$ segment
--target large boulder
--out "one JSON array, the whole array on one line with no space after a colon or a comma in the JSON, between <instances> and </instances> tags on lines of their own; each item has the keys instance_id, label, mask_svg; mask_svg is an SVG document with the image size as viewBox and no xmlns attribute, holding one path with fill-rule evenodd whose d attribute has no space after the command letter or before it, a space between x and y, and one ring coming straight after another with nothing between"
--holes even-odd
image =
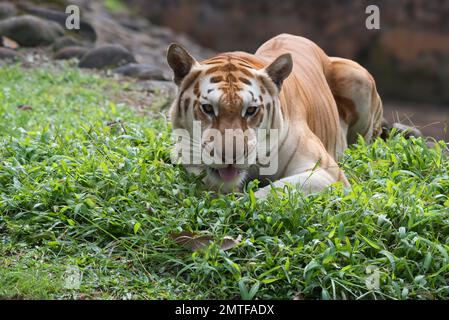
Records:
<instances>
[{"instance_id":1,"label":"large boulder","mask_svg":"<svg viewBox=\"0 0 449 320\"><path fill-rule=\"evenodd\" d=\"M32 47L51 44L58 38L64 34L64 29L58 24L54 22L45 20L34 16L25 15L16 17L8 18L0 22L0 34L9 38L15 41L20 45L24 47Z\"/></svg>"},{"instance_id":2,"label":"large boulder","mask_svg":"<svg viewBox=\"0 0 449 320\"><path fill-rule=\"evenodd\" d=\"M20 6L22 10L31 15L39 17L46 20L57 22L61 27L65 28L67 16L66 12L54 10L46 8L38 7L31 5L23 4ZM91 42L95 42L97 38L96 32L89 22L88 22L81 18L80 23L80 29L67 30L83 39Z\"/></svg>"},{"instance_id":3,"label":"large boulder","mask_svg":"<svg viewBox=\"0 0 449 320\"><path fill-rule=\"evenodd\" d=\"M127 64L136 62L136 61L132 53L121 45L106 44L93 49L87 52L83 57L79 63L79 67L84 68L93 68L98 69L113 68L121 66Z\"/></svg>"}]
</instances>

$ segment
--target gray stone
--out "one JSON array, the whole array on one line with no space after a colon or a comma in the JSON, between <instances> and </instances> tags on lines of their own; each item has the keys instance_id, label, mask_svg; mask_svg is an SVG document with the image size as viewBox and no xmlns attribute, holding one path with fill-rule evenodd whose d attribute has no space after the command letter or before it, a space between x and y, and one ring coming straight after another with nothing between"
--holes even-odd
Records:
<instances>
[{"instance_id":1,"label":"gray stone","mask_svg":"<svg viewBox=\"0 0 449 320\"><path fill-rule=\"evenodd\" d=\"M64 29L58 24L54 22L41 19L41 18L26 15L16 17L8 18L0 22L0 35L3 35L15 41L20 45L26 47L32 47L51 44L58 38L64 34Z\"/></svg>"},{"instance_id":2,"label":"gray stone","mask_svg":"<svg viewBox=\"0 0 449 320\"><path fill-rule=\"evenodd\" d=\"M170 80L164 75L164 71L162 69L150 64L140 64L132 63L127 65L122 66L114 70L114 72L125 76L133 77L144 80Z\"/></svg>"},{"instance_id":3,"label":"gray stone","mask_svg":"<svg viewBox=\"0 0 449 320\"><path fill-rule=\"evenodd\" d=\"M22 10L31 15L39 17L46 20L53 21L59 24L61 27L65 28L66 18L67 20L67 15L65 12L39 7L31 5L25 4L21 6ZM74 29L69 31L76 34L82 38L91 42L95 42L97 38L96 32L92 25L88 22L81 18L80 23L80 29ZM81 15L83 15L83 11L81 11Z\"/></svg>"},{"instance_id":4,"label":"gray stone","mask_svg":"<svg viewBox=\"0 0 449 320\"><path fill-rule=\"evenodd\" d=\"M20 56L16 51L6 48L4 48L0 47L0 60L17 60L21 57Z\"/></svg>"},{"instance_id":5,"label":"gray stone","mask_svg":"<svg viewBox=\"0 0 449 320\"><path fill-rule=\"evenodd\" d=\"M75 46L71 46L69 47L65 47L60 50L54 55L54 59L59 60L63 60L75 58L81 60L83 56L87 53L89 49L83 47Z\"/></svg>"},{"instance_id":6,"label":"gray stone","mask_svg":"<svg viewBox=\"0 0 449 320\"><path fill-rule=\"evenodd\" d=\"M86 53L79 63L79 67L84 68L93 68L98 69L113 68L127 64L136 62L135 58L129 50L120 45L109 45L103 45L96 48L92 49Z\"/></svg>"}]
</instances>

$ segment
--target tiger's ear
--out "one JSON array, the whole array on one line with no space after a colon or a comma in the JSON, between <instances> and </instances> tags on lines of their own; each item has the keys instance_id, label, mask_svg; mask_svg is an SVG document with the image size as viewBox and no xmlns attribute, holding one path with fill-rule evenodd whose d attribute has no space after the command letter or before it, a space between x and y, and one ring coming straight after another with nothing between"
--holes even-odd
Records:
<instances>
[{"instance_id":1,"label":"tiger's ear","mask_svg":"<svg viewBox=\"0 0 449 320\"><path fill-rule=\"evenodd\" d=\"M270 65L265 68L265 71L270 78L276 85L279 91L281 89L283 81L288 77L292 70L293 64L292 57L290 53L286 53L281 55L274 60Z\"/></svg>"},{"instance_id":2,"label":"tiger's ear","mask_svg":"<svg viewBox=\"0 0 449 320\"><path fill-rule=\"evenodd\" d=\"M174 81L178 86L184 78L190 71L193 65L197 63L195 59L179 44L174 43L169 46L167 54L167 61L174 73Z\"/></svg>"}]
</instances>

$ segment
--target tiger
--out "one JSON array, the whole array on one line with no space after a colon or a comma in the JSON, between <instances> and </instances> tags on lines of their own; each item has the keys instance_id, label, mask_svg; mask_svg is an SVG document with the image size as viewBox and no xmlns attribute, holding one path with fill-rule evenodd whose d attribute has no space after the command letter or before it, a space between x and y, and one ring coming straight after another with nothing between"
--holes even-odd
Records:
<instances>
[{"instance_id":1,"label":"tiger","mask_svg":"<svg viewBox=\"0 0 449 320\"><path fill-rule=\"evenodd\" d=\"M247 181L258 180L261 186L254 194L259 198L266 198L274 189L294 186L306 194L319 192L338 182L350 189L350 183L338 163L347 147L357 141L359 134L367 142L379 136L382 130L383 109L374 78L364 67L352 60L328 56L317 44L306 38L289 34L280 34L263 43L254 54L239 51L222 53L199 62L181 45L174 43L169 46L167 52L167 62L173 72L173 80L179 90L169 110L169 117L173 130L179 129L193 135L194 123L198 123L204 132L213 129L224 135L226 130L236 130L258 132L265 130L265 139L258 139L255 133L246 136L243 145L232 147L240 149L243 158L250 154L247 150L267 140L273 130L277 136L277 143L266 152L270 161L276 158L276 169L269 173L262 172L263 166L257 163L238 162L234 151L230 157L223 156L223 149L228 145L228 141L215 142L205 133L195 142L201 150L217 150L218 158L228 161L190 164L185 164L187 171L203 176L203 180L209 189L225 193L240 191Z\"/></svg>"}]
</instances>

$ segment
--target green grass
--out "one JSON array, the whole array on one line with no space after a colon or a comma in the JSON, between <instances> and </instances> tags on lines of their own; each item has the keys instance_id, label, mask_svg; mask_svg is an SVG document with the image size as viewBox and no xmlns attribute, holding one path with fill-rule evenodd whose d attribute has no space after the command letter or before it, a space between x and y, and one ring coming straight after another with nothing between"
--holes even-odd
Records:
<instances>
[{"instance_id":1,"label":"green grass","mask_svg":"<svg viewBox=\"0 0 449 320\"><path fill-rule=\"evenodd\" d=\"M251 183L244 195L217 196L205 191L197 179L186 174L182 167L170 164L170 130L163 117L148 117L121 103L120 92L125 94L127 85L67 67L60 70L23 69L19 66L0 67L0 227L0 298L149 299L207 298L300 299L436 299L449 297L449 163L444 142L429 149L423 139L406 140L396 135L388 141L376 140L371 146L361 142L347 151L342 164L353 186L349 192L338 185L324 192L306 197L293 191L286 191L283 197L273 195L266 201L255 201ZM170 233L188 231L210 236L216 241L200 251L191 252L176 244ZM240 245L225 251L220 249L220 242L225 236L242 237ZM81 277L80 287L70 287L67 282L73 272ZM367 277L378 274L379 286L367 284ZM32 109L16 108L26 104Z\"/></svg>"},{"instance_id":2,"label":"green grass","mask_svg":"<svg viewBox=\"0 0 449 320\"><path fill-rule=\"evenodd\" d=\"M114 13L121 12L126 12L127 10L127 8L125 4L120 0L104 0L103 2L106 9Z\"/></svg>"}]
</instances>

